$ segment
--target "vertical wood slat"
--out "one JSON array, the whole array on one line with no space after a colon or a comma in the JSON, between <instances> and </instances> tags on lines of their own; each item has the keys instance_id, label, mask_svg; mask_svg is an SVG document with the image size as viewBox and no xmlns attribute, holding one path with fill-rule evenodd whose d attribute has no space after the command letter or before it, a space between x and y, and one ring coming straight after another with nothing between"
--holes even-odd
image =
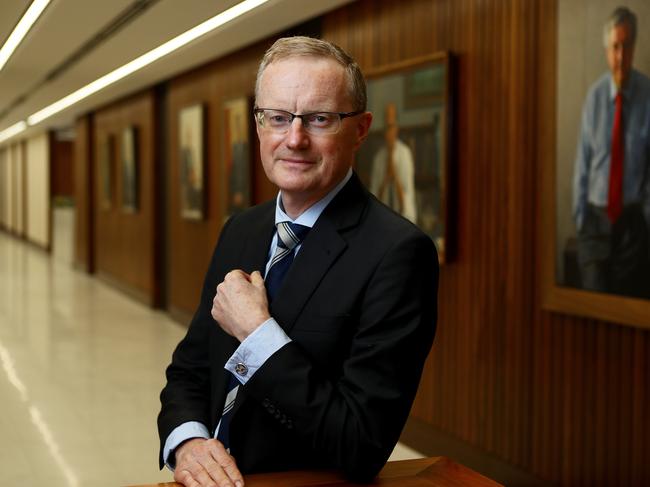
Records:
<instances>
[{"instance_id":1,"label":"vertical wood slat","mask_svg":"<svg viewBox=\"0 0 650 487\"><path fill-rule=\"evenodd\" d=\"M92 118L89 114L78 119L75 124L76 138L74 149L75 193L75 238L74 261L75 266L89 273L94 272L94 233L93 229L94 195L94 188Z\"/></svg>"},{"instance_id":2,"label":"vertical wood slat","mask_svg":"<svg viewBox=\"0 0 650 487\"><path fill-rule=\"evenodd\" d=\"M426 367L422 387L413 410L414 416L554 483L575 485L638 484L648 479L648 468L644 463L648 449L647 391L650 333L603 322L546 312L540 308L538 272L540 249L535 248L541 213L539 175L545 171L541 155L543 118L555 99L554 77L557 7L553 0L499 2L470 0L402 1L361 0L324 17L323 37L334 40L361 60L364 70L403 59L447 49L458 55L458 126L459 133L457 201L458 259L444 266L441 272L438 336Z\"/></svg>"}]
</instances>

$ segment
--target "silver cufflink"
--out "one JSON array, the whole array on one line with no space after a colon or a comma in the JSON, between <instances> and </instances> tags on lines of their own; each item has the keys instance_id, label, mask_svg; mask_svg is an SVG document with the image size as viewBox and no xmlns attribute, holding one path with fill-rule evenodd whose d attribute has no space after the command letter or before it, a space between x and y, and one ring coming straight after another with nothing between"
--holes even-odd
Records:
<instances>
[{"instance_id":1,"label":"silver cufflink","mask_svg":"<svg viewBox=\"0 0 650 487\"><path fill-rule=\"evenodd\" d=\"M243 376L245 376L246 375L248 371L248 367L243 363L239 362L241 363L237 363L235 367L235 372L240 375Z\"/></svg>"}]
</instances>

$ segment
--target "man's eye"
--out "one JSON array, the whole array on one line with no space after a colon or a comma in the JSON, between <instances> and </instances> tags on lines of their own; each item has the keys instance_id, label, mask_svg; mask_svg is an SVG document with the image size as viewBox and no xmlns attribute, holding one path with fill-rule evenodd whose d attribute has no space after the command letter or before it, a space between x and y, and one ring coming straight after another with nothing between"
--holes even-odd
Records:
<instances>
[{"instance_id":1,"label":"man's eye","mask_svg":"<svg viewBox=\"0 0 650 487\"><path fill-rule=\"evenodd\" d=\"M287 123L289 119L287 116L279 115L270 115L269 118L270 122L274 124L280 124Z\"/></svg>"},{"instance_id":2,"label":"man's eye","mask_svg":"<svg viewBox=\"0 0 650 487\"><path fill-rule=\"evenodd\" d=\"M332 122L332 118L330 115L326 114L314 114L309 118L309 122L314 124L321 125L326 125Z\"/></svg>"}]
</instances>

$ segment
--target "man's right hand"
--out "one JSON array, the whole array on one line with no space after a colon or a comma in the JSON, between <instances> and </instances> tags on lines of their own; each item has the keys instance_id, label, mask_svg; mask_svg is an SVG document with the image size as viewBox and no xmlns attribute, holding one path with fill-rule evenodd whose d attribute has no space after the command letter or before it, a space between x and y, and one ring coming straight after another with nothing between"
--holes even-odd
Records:
<instances>
[{"instance_id":1,"label":"man's right hand","mask_svg":"<svg viewBox=\"0 0 650 487\"><path fill-rule=\"evenodd\" d=\"M173 479L187 487L244 487L243 477L238 469L234 458L225 449L221 442L215 439L194 438L184 443L175 450L176 464Z\"/></svg>"}]
</instances>

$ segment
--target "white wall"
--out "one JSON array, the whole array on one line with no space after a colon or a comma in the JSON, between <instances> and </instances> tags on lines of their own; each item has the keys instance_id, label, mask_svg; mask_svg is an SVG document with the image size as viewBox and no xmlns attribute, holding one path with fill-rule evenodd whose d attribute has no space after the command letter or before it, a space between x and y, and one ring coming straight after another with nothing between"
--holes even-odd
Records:
<instances>
[{"instance_id":1,"label":"white wall","mask_svg":"<svg viewBox=\"0 0 650 487\"><path fill-rule=\"evenodd\" d=\"M13 181L13 190L14 222L14 230L21 236L25 233L24 222L24 213L25 209L24 198L24 180L25 167L22 147L22 143L18 143L11 146Z\"/></svg>"},{"instance_id":2,"label":"white wall","mask_svg":"<svg viewBox=\"0 0 650 487\"><path fill-rule=\"evenodd\" d=\"M27 195L27 222L26 237L31 241L45 247L49 247L50 243L50 160L48 135L46 133L27 140L26 161Z\"/></svg>"},{"instance_id":3,"label":"white wall","mask_svg":"<svg viewBox=\"0 0 650 487\"><path fill-rule=\"evenodd\" d=\"M7 155L5 159L5 167L4 176L5 182L4 187L5 223L8 230L13 231L15 230L14 215L14 198L13 191L14 193L13 159L10 147L7 151Z\"/></svg>"},{"instance_id":4,"label":"white wall","mask_svg":"<svg viewBox=\"0 0 650 487\"><path fill-rule=\"evenodd\" d=\"M8 164L7 157L8 159L8 149L4 147L0 149L0 223L4 228L8 228L8 219L6 198L8 193L8 183L6 175L6 168Z\"/></svg>"}]
</instances>

